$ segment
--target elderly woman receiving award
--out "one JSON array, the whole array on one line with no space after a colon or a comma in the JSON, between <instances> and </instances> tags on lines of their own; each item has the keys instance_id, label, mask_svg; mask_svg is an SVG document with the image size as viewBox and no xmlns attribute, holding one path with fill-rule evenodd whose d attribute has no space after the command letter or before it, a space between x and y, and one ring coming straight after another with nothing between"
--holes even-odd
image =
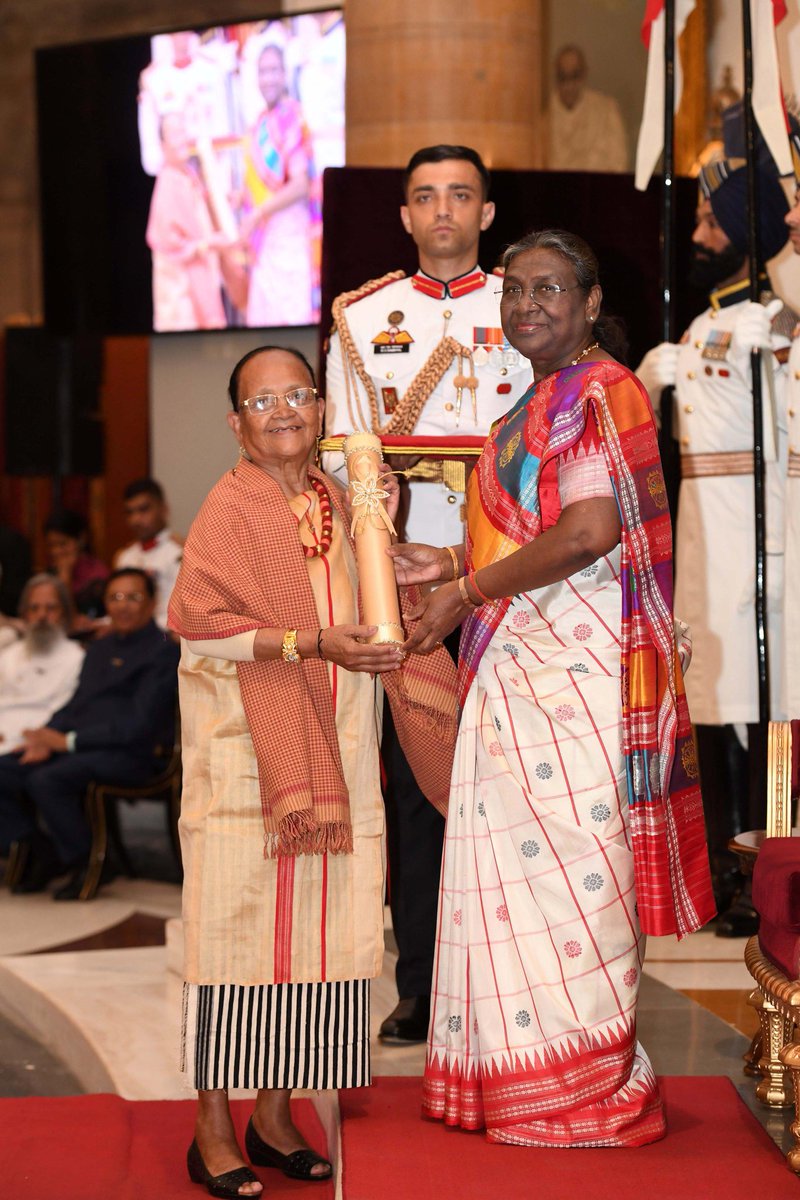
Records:
<instances>
[{"instance_id":1,"label":"elderly woman receiving award","mask_svg":"<svg viewBox=\"0 0 800 1200\"><path fill-rule=\"evenodd\" d=\"M245 1139L246 1154L255 1166L277 1167L292 1178L321 1179L331 1175L331 1163L307 1146L290 1116L290 1089L354 1087L369 1084L369 980L380 972L383 954L384 825L377 759L384 687L420 784L437 807L445 806L455 737L455 682L447 654L440 652L433 672L421 667L432 659L405 658L397 642L369 644L379 628L359 618L359 587L348 512L340 485L312 465L324 407L307 361L293 349L261 348L245 356L231 374L229 424L240 445L240 462L213 487L191 528L170 609L171 624L182 636L180 683L184 760L181 833L185 872L184 901L185 962L182 1066L200 1095L195 1132L188 1158L189 1175L215 1196L258 1196L262 1183L244 1162L228 1107L228 1087L259 1089ZM398 500L394 480L381 476L389 524Z\"/></svg>"}]
</instances>

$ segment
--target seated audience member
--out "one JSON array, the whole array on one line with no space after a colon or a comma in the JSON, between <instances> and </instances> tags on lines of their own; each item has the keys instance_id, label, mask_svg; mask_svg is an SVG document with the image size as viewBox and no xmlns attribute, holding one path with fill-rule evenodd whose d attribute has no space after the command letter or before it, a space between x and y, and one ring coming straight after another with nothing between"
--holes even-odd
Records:
<instances>
[{"instance_id":1,"label":"seated audience member","mask_svg":"<svg viewBox=\"0 0 800 1200\"><path fill-rule=\"evenodd\" d=\"M116 553L114 568L133 567L145 570L154 580L156 591L155 621L163 628L167 628L167 607L178 573L183 551L182 541L168 528L168 508L162 486L150 477L132 481L123 492L127 523L136 540Z\"/></svg>"},{"instance_id":2,"label":"seated audience member","mask_svg":"<svg viewBox=\"0 0 800 1200\"><path fill-rule=\"evenodd\" d=\"M49 570L61 580L69 591L75 611L72 627L74 633L91 632L97 619L104 615L103 596L106 581L109 575L109 567L90 552L87 521L81 514L66 509L51 515L44 526L45 542Z\"/></svg>"},{"instance_id":3,"label":"seated audience member","mask_svg":"<svg viewBox=\"0 0 800 1200\"><path fill-rule=\"evenodd\" d=\"M23 748L23 730L45 724L68 701L75 691L84 658L82 649L65 635L71 618L70 598L62 582L47 574L40 574L32 577L24 587L20 603L20 617L25 633L0 651L0 754L7 754Z\"/></svg>"},{"instance_id":4,"label":"seated audience member","mask_svg":"<svg viewBox=\"0 0 800 1200\"><path fill-rule=\"evenodd\" d=\"M172 743L178 648L154 622L154 584L142 570L124 568L113 573L106 584L105 601L110 620L110 634L88 645L76 693L43 727L24 730L22 753L0 756L0 853L14 841L29 840L31 852L25 874L14 890L22 892L41 891L53 877L70 870L71 879L54 894L57 899L76 899L81 889L92 839L84 811L84 793L90 780L104 780L135 785L143 783L163 765L158 753Z\"/></svg>"}]
</instances>

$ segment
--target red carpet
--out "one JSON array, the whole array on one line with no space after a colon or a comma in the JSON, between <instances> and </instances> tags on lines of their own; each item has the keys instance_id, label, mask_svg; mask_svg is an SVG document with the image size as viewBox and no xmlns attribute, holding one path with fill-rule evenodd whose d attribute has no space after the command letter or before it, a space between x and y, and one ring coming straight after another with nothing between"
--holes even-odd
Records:
<instances>
[{"instance_id":1,"label":"red carpet","mask_svg":"<svg viewBox=\"0 0 800 1200\"><path fill-rule=\"evenodd\" d=\"M667 1077L660 1080L667 1114L668 1136L661 1142L637 1149L575 1150L547 1150L489 1145L482 1135L451 1130L420 1118L420 1081L416 1078L378 1078L372 1090L342 1092L343 1200L581 1200L751 1200L800 1200L800 1181L787 1169L783 1156L740 1099L731 1081L721 1077Z\"/></svg>"},{"instance_id":2,"label":"red carpet","mask_svg":"<svg viewBox=\"0 0 800 1200\"><path fill-rule=\"evenodd\" d=\"M208 1195L206 1189L189 1182L185 1164L186 1152L193 1136L194 1102L128 1102L115 1095L89 1095L76 1097L0 1099L0 1197L4 1200L169 1200L200 1200ZM271 1200L298 1200L301 1193L315 1200L332 1200L335 1191L331 1182L313 1184L289 1180L278 1170L257 1168L256 1172L264 1185L263 1195ZM293 1102L294 1119L312 1147L325 1153L325 1136L310 1100ZM252 1103L239 1100L231 1104L241 1145Z\"/></svg>"}]
</instances>

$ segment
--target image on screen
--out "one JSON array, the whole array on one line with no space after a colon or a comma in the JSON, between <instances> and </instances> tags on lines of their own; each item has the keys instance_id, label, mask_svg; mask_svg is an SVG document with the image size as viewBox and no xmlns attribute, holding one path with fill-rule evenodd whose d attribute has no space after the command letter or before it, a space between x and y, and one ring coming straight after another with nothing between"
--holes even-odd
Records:
<instances>
[{"instance_id":1,"label":"image on screen","mask_svg":"<svg viewBox=\"0 0 800 1200\"><path fill-rule=\"evenodd\" d=\"M329 10L292 17L156 35L150 40L151 60L140 74L136 101L141 170L153 180L145 236L151 259L153 329L160 332L246 327L303 326L320 320L321 175L325 167L344 164L344 105L345 45L342 12Z\"/></svg>"}]
</instances>

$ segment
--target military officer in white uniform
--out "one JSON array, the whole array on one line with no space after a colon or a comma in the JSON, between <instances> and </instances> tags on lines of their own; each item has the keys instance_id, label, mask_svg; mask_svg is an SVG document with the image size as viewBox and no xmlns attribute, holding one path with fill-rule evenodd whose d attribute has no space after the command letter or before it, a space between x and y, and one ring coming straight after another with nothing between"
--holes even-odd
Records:
<instances>
[{"instance_id":1,"label":"military officer in white uniform","mask_svg":"<svg viewBox=\"0 0 800 1200\"><path fill-rule=\"evenodd\" d=\"M494 221L494 204L488 199L489 175L477 152L466 147L441 145L417 151L404 174L405 201L399 215L419 252L419 270L409 279L396 272L339 297L334 305L334 326L327 363L326 394L326 431L329 436L363 428L384 434L444 437L486 436L493 421L504 414L531 384L531 368L504 339L499 312L500 277L485 272L478 264L479 236ZM392 915L398 948L397 981L400 1003L380 1027L383 1041L401 1043L426 1040L444 821L420 793L389 725L381 748L388 779L386 797ZM412 479L405 533L407 540L456 545L463 542L463 471L426 459L415 467L429 477Z\"/></svg>"},{"instance_id":2,"label":"military officer in white uniform","mask_svg":"<svg viewBox=\"0 0 800 1200\"><path fill-rule=\"evenodd\" d=\"M334 305L334 326L326 368L326 434L333 435L366 428L378 433L432 437L485 437L493 421L504 414L531 383L530 365L503 338L499 309L500 277L482 270L478 263L479 234L494 221L494 204L487 199L489 175L478 155L470 148L440 145L416 152L405 171L406 202L399 211L405 230L413 237L419 252L419 270L408 279L395 272L338 298ZM439 479L411 479L409 512L405 532L408 539L445 544L463 542L462 492L443 482Z\"/></svg>"},{"instance_id":3,"label":"military officer in white uniform","mask_svg":"<svg viewBox=\"0 0 800 1200\"><path fill-rule=\"evenodd\" d=\"M762 304L749 303L744 168L724 160L702 169L690 282L709 291L709 308L694 320L678 345L664 343L648 353L637 371L658 412L663 387L675 385L673 429L681 447L681 476L676 533L675 611L692 629L694 657L686 678L687 699L696 728L715 889L721 912L727 909L740 882L726 844L742 828L764 827L749 802L755 791L763 796L763 786L748 789L747 726L757 725L759 715L755 612L755 560L751 348L761 345L764 410L763 446L766 465L766 528L768 620L773 718L780 716L785 471L787 444L785 368L792 319L763 281ZM785 242L786 201L777 178L765 176L760 183L760 254L763 263L775 255ZM717 933L745 933L753 921L748 919L719 924Z\"/></svg>"}]
</instances>

